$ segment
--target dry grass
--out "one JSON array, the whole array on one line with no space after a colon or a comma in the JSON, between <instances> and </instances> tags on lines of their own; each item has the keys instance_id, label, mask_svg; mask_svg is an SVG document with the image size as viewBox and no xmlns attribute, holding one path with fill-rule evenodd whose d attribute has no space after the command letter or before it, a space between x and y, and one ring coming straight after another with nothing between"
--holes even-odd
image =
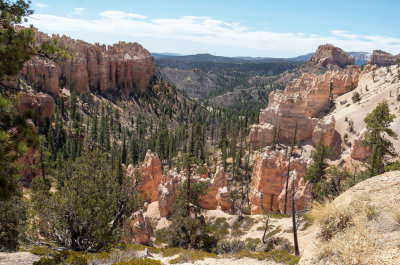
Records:
<instances>
[{"instance_id":1,"label":"dry grass","mask_svg":"<svg viewBox=\"0 0 400 265\"><path fill-rule=\"evenodd\" d=\"M368 219L364 216L357 216L353 218L352 226L347 229L319 247L316 254L317 258L321 260L328 259L335 261L338 264L353 264L362 265L373 264L371 259L379 248L379 240L378 242L379 235L375 232L368 228Z\"/></svg>"},{"instance_id":2,"label":"dry grass","mask_svg":"<svg viewBox=\"0 0 400 265\"><path fill-rule=\"evenodd\" d=\"M350 225L352 217L354 213L350 206L344 206L340 207L335 204L328 201L324 203L318 202L314 203L309 215L312 220L320 225L321 229L321 236L324 240L328 240L337 233L341 231Z\"/></svg>"},{"instance_id":3,"label":"dry grass","mask_svg":"<svg viewBox=\"0 0 400 265\"><path fill-rule=\"evenodd\" d=\"M324 242L316 250L316 257L320 260L328 260L333 261L338 264L374 264L371 260L376 252L380 247L379 234L377 230L373 228L373 222L376 222L379 215L379 213L373 205L369 204L369 200L363 199L359 199L350 204L338 205L332 202L318 203L314 205L310 213L311 218L320 225L321 229L320 236Z\"/></svg>"},{"instance_id":4,"label":"dry grass","mask_svg":"<svg viewBox=\"0 0 400 265\"><path fill-rule=\"evenodd\" d=\"M400 226L400 210L396 208L392 207L388 207L396 224L398 226Z\"/></svg>"}]
</instances>

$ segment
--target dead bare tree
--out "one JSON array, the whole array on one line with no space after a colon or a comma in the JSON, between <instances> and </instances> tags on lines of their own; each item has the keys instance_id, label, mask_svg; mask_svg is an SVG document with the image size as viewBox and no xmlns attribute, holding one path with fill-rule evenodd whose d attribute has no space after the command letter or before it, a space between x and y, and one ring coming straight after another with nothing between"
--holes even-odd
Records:
<instances>
[{"instance_id":1,"label":"dead bare tree","mask_svg":"<svg viewBox=\"0 0 400 265\"><path fill-rule=\"evenodd\" d=\"M293 231L294 241L295 255L298 256L300 255L298 243L297 232L297 227L298 225L296 219L295 199L295 180L297 175L295 170L292 173L292 219Z\"/></svg>"},{"instance_id":2,"label":"dead bare tree","mask_svg":"<svg viewBox=\"0 0 400 265\"><path fill-rule=\"evenodd\" d=\"M293 149L296 143L297 127L297 122L296 122L294 134L290 148L288 159L288 164L286 176L286 184L285 197L284 210L284 214L288 213L287 212L287 200L288 192L289 178L290 168L291 158L293 154Z\"/></svg>"},{"instance_id":3,"label":"dead bare tree","mask_svg":"<svg viewBox=\"0 0 400 265\"><path fill-rule=\"evenodd\" d=\"M267 214L265 222L265 225L264 232L262 237L262 241L265 245L267 243L265 239L265 237L267 233L267 232L269 229L269 222L271 215L269 214Z\"/></svg>"}]
</instances>

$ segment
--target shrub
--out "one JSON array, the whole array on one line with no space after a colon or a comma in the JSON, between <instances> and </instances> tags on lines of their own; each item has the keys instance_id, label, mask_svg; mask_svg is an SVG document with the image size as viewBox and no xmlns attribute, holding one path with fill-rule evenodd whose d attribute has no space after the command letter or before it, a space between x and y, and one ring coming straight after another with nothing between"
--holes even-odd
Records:
<instances>
[{"instance_id":1,"label":"shrub","mask_svg":"<svg viewBox=\"0 0 400 265\"><path fill-rule=\"evenodd\" d=\"M184 251L177 257L169 261L170 264L187 263L191 262L192 263L197 260L203 260L206 258L219 258L218 255L211 253L200 251L186 251L188 250Z\"/></svg>"},{"instance_id":2,"label":"shrub","mask_svg":"<svg viewBox=\"0 0 400 265\"><path fill-rule=\"evenodd\" d=\"M224 217L220 217L215 219L211 218L210 218L207 223L207 232L215 236L218 240L227 237L229 234L229 225L226 218Z\"/></svg>"},{"instance_id":3,"label":"shrub","mask_svg":"<svg viewBox=\"0 0 400 265\"><path fill-rule=\"evenodd\" d=\"M282 263L290 265L294 265L298 263L301 257L292 255L287 251L285 250L274 250L272 251L267 253L267 258L273 260L278 263Z\"/></svg>"},{"instance_id":4,"label":"shrub","mask_svg":"<svg viewBox=\"0 0 400 265\"><path fill-rule=\"evenodd\" d=\"M301 222L303 225L300 230L300 231L304 231L312 225L312 220L309 215L305 214L302 217Z\"/></svg>"},{"instance_id":5,"label":"shrub","mask_svg":"<svg viewBox=\"0 0 400 265\"><path fill-rule=\"evenodd\" d=\"M289 241L289 240L284 238L278 237L271 237L267 239L266 242L264 249L265 252L269 252L273 250L285 250L289 252L293 252L293 247Z\"/></svg>"},{"instance_id":6,"label":"shrub","mask_svg":"<svg viewBox=\"0 0 400 265\"><path fill-rule=\"evenodd\" d=\"M342 206L338 207L332 202L327 202L323 203L315 202L310 212L310 218L314 221L320 224L321 228L320 235L326 241L332 238L336 233L341 231L350 225L352 218L353 213L350 208L350 206Z\"/></svg>"},{"instance_id":7,"label":"shrub","mask_svg":"<svg viewBox=\"0 0 400 265\"><path fill-rule=\"evenodd\" d=\"M260 243L261 245L261 240L258 238L246 238L246 249L253 251L255 251L257 248Z\"/></svg>"},{"instance_id":8,"label":"shrub","mask_svg":"<svg viewBox=\"0 0 400 265\"><path fill-rule=\"evenodd\" d=\"M245 233L243 230L247 231L248 230L253 226L255 222L252 218L248 216L245 216L239 220L237 220L233 223L231 233L232 236L241 236L245 234Z\"/></svg>"},{"instance_id":9,"label":"shrub","mask_svg":"<svg viewBox=\"0 0 400 265\"><path fill-rule=\"evenodd\" d=\"M366 207L365 205L364 211L368 220L376 219L379 215L379 213L376 207L372 205L367 205Z\"/></svg>"},{"instance_id":10,"label":"shrub","mask_svg":"<svg viewBox=\"0 0 400 265\"><path fill-rule=\"evenodd\" d=\"M354 93L353 91L352 99L353 103L359 102L361 99L361 97L360 92L359 94L356 90Z\"/></svg>"},{"instance_id":11,"label":"shrub","mask_svg":"<svg viewBox=\"0 0 400 265\"><path fill-rule=\"evenodd\" d=\"M34 246L30 251L32 254L40 256L52 256L56 254L55 251L50 248L46 246Z\"/></svg>"},{"instance_id":12,"label":"shrub","mask_svg":"<svg viewBox=\"0 0 400 265\"><path fill-rule=\"evenodd\" d=\"M143 259L133 259L129 261L125 261L114 263L112 264L115 265L162 265L164 264L160 261L147 258Z\"/></svg>"},{"instance_id":13,"label":"shrub","mask_svg":"<svg viewBox=\"0 0 400 265\"><path fill-rule=\"evenodd\" d=\"M168 243L168 237L169 235L168 228L164 228L157 230L155 233L155 243L158 244L164 244Z\"/></svg>"},{"instance_id":14,"label":"shrub","mask_svg":"<svg viewBox=\"0 0 400 265\"><path fill-rule=\"evenodd\" d=\"M217 245L216 252L222 254L226 253L231 254L236 253L245 249L245 243L242 241L235 239L233 240L223 240L218 242Z\"/></svg>"}]
</instances>

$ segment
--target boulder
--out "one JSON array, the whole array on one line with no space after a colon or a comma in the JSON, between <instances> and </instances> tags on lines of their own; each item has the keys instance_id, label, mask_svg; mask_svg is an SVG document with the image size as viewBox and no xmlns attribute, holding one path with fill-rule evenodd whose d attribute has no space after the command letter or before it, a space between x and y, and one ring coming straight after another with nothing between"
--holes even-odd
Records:
<instances>
[{"instance_id":1,"label":"boulder","mask_svg":"<svg viewBox=\"0 0 400 265\"><path fill-rule=\"evenodd\" d=\"M338 66L343 67L354 64L354 58L341 49L330 44L326 44L324 45L320 45L315 53L311 58L310 61L318 63L323 66L327 66L329 64L337 65Z\"/></svg>"},{"instance_id":2,"label":"boulder","mask_svg":"<svg viewBox=\"0 0 400 265\"><path fill-rule=\"evenodd\" d=\"M133 213L130 219L131 219L130 226L132 234L132 238L128 238L128 242L129 241L133 240L134 243L145 245L149 245L149 244L154 233L149 219L148 217L144 217L142 211L140 211Z\"/></svg>"}]
</instances>

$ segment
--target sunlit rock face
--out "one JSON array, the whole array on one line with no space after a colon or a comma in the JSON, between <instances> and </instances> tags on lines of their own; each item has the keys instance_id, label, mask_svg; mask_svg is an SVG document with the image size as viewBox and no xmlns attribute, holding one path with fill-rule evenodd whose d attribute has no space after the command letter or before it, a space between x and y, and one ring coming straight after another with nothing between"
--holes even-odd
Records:
<instances>
[{"instance_id":1,"label":"sunlit rock face","mask_svg":"<svg viewBox=\"0 0 400 265\"><path fill-rule=\"evenodd\" d=\"M396 63L396 61L400 59L400 54L399 54L396 56L386 52L379 50L374 50L368 61L369 64L374 65L381 66L385 66L392 65Z\"/></svg>"},{"instance_id":2,"label":"sunlit rock face","mask_svg":"<svg viewBox=\"0 0 400 265\"><path fill-rule=\"evenodd\" d=\"M37 85L44 91L55 96L60 96L60 85L74 90L78 93L101 92L105 94L110 93L120 93L127 95L137 90L145 91L154 75L155 70L154 65L154 60L149 51L145 49L138 43L132 43L120 42L116 44L107 46L96 43L95 45L79 40L75 40L65 36L53 35L50 37L46 34L40 32L35 29L36 35L38 42L48 41L52 39L56 39L59 47L66 47L73 58L58 64L45 59L34 57L24 65L20 73L28 82L37 82Z\"/></svg>"},{"instance_id":3,"label":"sunlit rock face","mask_svg":"<svg viewBox=\"0 0 400 265\"><path fill-rule=\"evenodd\" d=\"M345 66L354 64L354 58L341 49L330 44L326 44L324 45L320 45L315 53L311 58L310 62L315 62L321 64L322 66L326 66L329 64L333 64L341 67L345 67Z\"/></svg>"},{"instance_id":4,"label":"sunlit rock face","mask_svg":"<svg viewBox=\"0 0 400 265\"><path fill-rule=\"evenodd\" d=\"M282 207L282 200L279 198L284 190L286 182L286 178L288 163L285 153L285 151L278 151L266 150L266 151L257 155L254 166L250 188L250 192L249 196L252 214L262 214L263 212L276 211L280 211ZM306 185L305 181L300 177L305 173L307 162L302 158L296 158L291 160L290 171L296 170L296 174L295 187L302 187ZM308 203L302 203L298 205L299 209L303 209L303 207L307 207ZM305 190L301 196L308 196L308 190Z\"/></svg>"}]
</instances>

